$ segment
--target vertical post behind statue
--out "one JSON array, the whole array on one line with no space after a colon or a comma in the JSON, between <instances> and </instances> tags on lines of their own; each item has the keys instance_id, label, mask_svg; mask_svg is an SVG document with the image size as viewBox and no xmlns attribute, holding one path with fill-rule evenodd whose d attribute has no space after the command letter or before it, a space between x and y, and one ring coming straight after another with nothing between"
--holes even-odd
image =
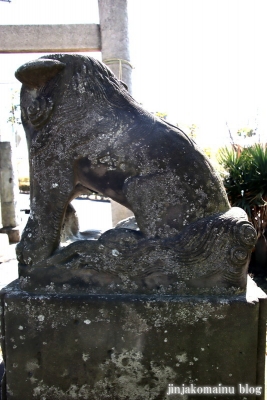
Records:
<instances>
[{"instance_id":1,"label":"vertical post behind statue","mask_svg":"<svg viewBox=\"0 0 267 400\"><path fill-rule=\"evenodd\" d=\"M15 158L14 153L14 147L11 142L0 142L0 188L2 216L2 221L0 221L3 226L2 228L0 224L0 232L8 234L10 242L16 243L20 240L20 236L18 227L19 223L19 215L18 196L19 192Z\"/></svg>"},{"instance_id":2,"label":"vertical post behind statue","mask_svg":"<svg viewBox=\"0 0 267 400\"><path fill-rule=\"evenodd\" d=\"M113 72L118 78L127 84L130 94L132 90L132 67L130 61L128 22L127 0L98 0L101 35L102 50L102 60ZM111 200L112 218L113 227L121 220L129 217L133 215L131 211L117 203Z\"/></svg>"}]
</instances>

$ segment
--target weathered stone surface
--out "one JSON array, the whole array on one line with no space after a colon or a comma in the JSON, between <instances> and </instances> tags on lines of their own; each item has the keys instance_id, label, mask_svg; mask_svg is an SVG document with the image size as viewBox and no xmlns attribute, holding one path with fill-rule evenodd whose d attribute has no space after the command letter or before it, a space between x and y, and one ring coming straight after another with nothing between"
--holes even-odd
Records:
<instances>
[{"instance_id":1,"label":"weathered stone surface","mask_svg":"<svg viewBox=\"0 0 267 400\"><path fill-rule=\"evenodd\" d=\"M6 391L8 400L19 400L23 399L69 400L77 398L84 400L159 400L176 399L197 400L200 396L166 396L169 383L178 386L186 385L209 386L230 386L235 388L235 396L204 396L205 399L244 400L248 396L238 394L238 384L247 384L254 387L263 386L264 382L265 317L266 305L265 295L249 285L247 295L249 302L242 296L224 297L141 296L129 295L39 295L29 294L18 289L17 285L13 284L2 293L2 305L4 313L4 324L2 328L4 357L6 372ZM265 396L252 396L248 399L259 400Z\"/></svg>"},{"instance_id":2,"label":"weathered stone surface","mask_svg":"<svg viewBox=\"0 0 267 400\"><path fill-rule=\"evenodd\" d=\"M17 78L22 82L21 101L22 119L28 142L30 162L31 190L31 213L17 250L23 287L30 291L44 279L44 287L51 282L78 287L86 287L94 292L114 291L119 292L145 293L157 291L187 293L187 288L225 288L245 289L248 257L256 239L255 232L246 220L243 211L231 210L222 183L206 157L182 131L145 111L130 95L123 85L106 66L94 59L75 55L51 55L23 65L16 72ZM62 250L59 246L62 228L69 202L78 195L89 190L98 192L133 210L140 232L124 230L104 233L97 241L77 242Z\"/></svg>"},{"instance_id":3,"label":"weathered stone surface","mask_svg":"<svg viewBox=\"0 0 267 400\"><path fill-rule=\"evenodd\" d=\"M100 25L96 24L72 24L58 25L60 24L44 25L4 25L0 26L0 35L1 39L0 48L0 53L21 53L25 52L29 53L52 52L56 52L60 51L65 52L77 52L81 51L85 52L90 51L101 51Z\"/></svg>"},{"instance_id":4,"label":"weathered stone surface","mask_svg":"<svg viewBox=\"0 0 267 400\"><path fill-rule=\"evenodd\" d=\"M103 233L97 241L77 241L66 247L54 255L32 266L19 265L21 285L25 290L36 291L47 293L57 291L97 293L139 293L194 294L198 293L231 294L236 293L246 288L247 272L250 253L255 241L255 231L247 221L243 210L234 207L226 213L200 220L188 226L180 234L168 239L148 239L139 231L128 229L113 229Z\"/></svg>"}]
</instances>

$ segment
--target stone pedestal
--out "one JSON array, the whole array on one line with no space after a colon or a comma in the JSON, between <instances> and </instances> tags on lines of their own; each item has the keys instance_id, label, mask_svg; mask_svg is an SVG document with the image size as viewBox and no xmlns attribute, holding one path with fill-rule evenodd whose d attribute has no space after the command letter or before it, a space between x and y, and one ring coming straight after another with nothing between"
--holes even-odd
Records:
<instances>
[{"instance_id":1,"label":"stone pedestal","mask_svg":"<svg viewBox=\"0 0 267 400\"><path fill-rule=\"evenodd\" d=\"M264 399L264 395L239 394L239 388L255 388L264 385L265 333L266 295L253 284L247 289L247 299L243 296L229 298L131 295L40 295L21 292L16 281L2 291L2 321L3 349L6 372L3 399L21 400L42 399L48 400L63 399L117 400L200 399L196 394L167 394L168 388L188 386L193 390L203 386L220 389L224 387L234 388L236 395L218 394L204 395L203 399Z\"/></svg>"}]
</instances>

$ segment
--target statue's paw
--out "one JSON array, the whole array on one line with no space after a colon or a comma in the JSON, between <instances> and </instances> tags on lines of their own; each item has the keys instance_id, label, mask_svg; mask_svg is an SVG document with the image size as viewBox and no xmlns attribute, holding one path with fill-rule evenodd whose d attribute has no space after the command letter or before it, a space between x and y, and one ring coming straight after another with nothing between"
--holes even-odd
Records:
<instances>
[{"instance_id":1,"label":"statue's paw","mask_svg":"<svg viewBox=\"0 0 267 400\"><path fill-rule=\"evenodd\" d=\"M25 244L25 242L23 239L17 244L16 249L16 253L17 259L20 264L31 265L32 263L32 259L30 255L31 253L30 251Z\"/></svg>"},{"instance_id":2,"label":"statue's paw","mask_svg":"<svg viewBox=\"0 0 267 400\"><path fill-rule=\"evenodd\" d=\"M31 266L39 262L44 260L50 256L53 252L52 246L47 246L47 242L44 238L40 239L41 240L36 239L29 241L29 237L22 235L21 241L17 244L16 249L16 253L17 259L19 263L24 265Z\"/></svg>"}]
</instances>

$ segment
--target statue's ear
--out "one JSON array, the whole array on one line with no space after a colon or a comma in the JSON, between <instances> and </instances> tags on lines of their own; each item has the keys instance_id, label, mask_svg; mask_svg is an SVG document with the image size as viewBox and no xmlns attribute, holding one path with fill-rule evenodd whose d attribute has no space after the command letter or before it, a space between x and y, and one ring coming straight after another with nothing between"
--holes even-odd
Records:
<instances>
[{"instance_id":1,"label":"statue's ear","mask_svg":"<svg viewBox=\"0 0 267 400\"><path fill-rule=\"evenodd\" d=\"M15 77L22 83L32 88L38 88L44 85L62 70L65 66L65 64L57 60L49 59L40 59L31 61L19 67L15 73Z\"/></svg>"},{"instance_id":2,"label":"statue's ear","mask_svg":"<svg viewBox=\"0 0 267 400\"><path fill-rule=\"evenodd\" d=\"M120 82L126 89L127 91L128 89L128 87L126 83L120 80Z\"/></svg>"}]
</instances>

